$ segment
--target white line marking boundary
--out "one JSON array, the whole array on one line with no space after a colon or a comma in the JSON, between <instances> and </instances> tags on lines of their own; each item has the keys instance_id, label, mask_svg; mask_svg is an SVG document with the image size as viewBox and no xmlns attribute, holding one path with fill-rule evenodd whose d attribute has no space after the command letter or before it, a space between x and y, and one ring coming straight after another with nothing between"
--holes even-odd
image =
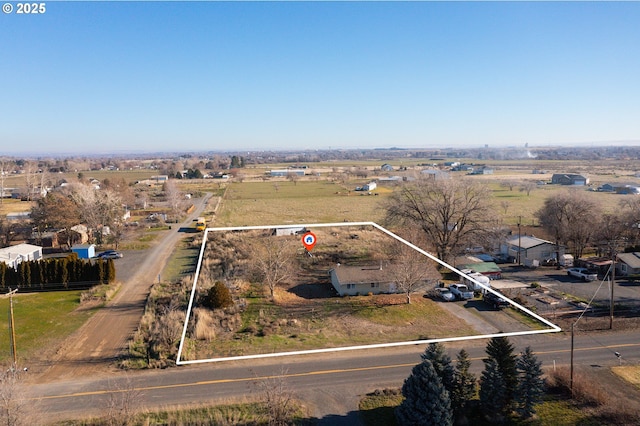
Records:
<instances>
[{"instance_id":1,"label":"white line marking boundary","mask_svg":"<svg viewBox=\"0 0 640 426\"><path fill-rule=\"evenodd\" d=\"M379 225L374 222L340 222L338 223L306 224L291 225L293 224L279 225L209 228L205 229L199 255L181 339L176 360L176 365L182 365L264 358L312 354L368 349L403 346L444 342L450 342L479 339L491 338L499 336L503 337L560 332L561 328L503 295L499 295L518 309L550 327L549 329L524 331L468 336L398 342L342 347L305 350L262 354L258 354L185 361L181 359L184 346L189 319L192 311L197 285L209 232L217 232L272 229L279 228L300 228L304 227L308 229L326 227L359 226L371 226L417 251L432 260L460 275L472 281L484 289L494 294L498 294L494 289L487 287L473 278Z\"/></svg>"}]
</instances>

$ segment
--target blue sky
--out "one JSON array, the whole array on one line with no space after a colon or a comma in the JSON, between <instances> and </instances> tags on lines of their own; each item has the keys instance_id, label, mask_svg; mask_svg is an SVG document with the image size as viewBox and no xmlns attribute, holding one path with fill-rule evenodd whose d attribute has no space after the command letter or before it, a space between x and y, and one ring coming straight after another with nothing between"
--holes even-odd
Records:
<instances>
[{"instance_id":1,"label":"blue sky","mask_svg":"<svg viewBox=\"0 0 640 426\"><path fill-rule=\"evenodd\" d=\"M640 2L579 2L47 2L44 15L18 15L2 13L0 21L0 154L41 153L115 153L162 151L257 150L406 147L411 148L589 144L640 143Z\"/></svg>"}]
</instances>

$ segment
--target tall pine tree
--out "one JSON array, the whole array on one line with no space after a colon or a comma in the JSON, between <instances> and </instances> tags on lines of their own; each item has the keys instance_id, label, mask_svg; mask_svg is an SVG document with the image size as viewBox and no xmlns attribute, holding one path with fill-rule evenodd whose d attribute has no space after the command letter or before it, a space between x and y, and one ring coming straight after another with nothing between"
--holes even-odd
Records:
<instances>
[{"instance_id":1,"label":"tall pine tree","mask_svg":"<svg viewBox=\"0 0 640 426\"><path fill-rule=\"evenodd\" d=\"M498 422L504 421L505 416L505 408L507 405L505 383L503 377L497 364L493 358L485 360L485 368L481 376L479 396L482 409L488 419Z\"/></svg>"},{"instance_id":2,"label":"tall pine tree","mask_svg":"<svg viewBox=\"0 0 640 426\"><path fill-rule=\"evenodd\" d=\"M471 364L467 352L463 349L461 349L457 356L454 375L454 381L453 390L450 395L451 399L451 404L454 415L458 418L464 418L468 402L475 396L476 390L476 377L469 371Z\"/></svg>"},{"instance_id":3,"label":"tall pine tree","mask_svg":"<svg viewBox=\"0 0 640 426\"><path fill-rule=\"evenodd\" d=\"M402 393L405 398L402 403L396 410L396 418L399 425L452 426L452 418L449 394L443 385L430 360L424 360L414 367L410 376L403 382Z\"/></svg>"},{"instance_id":4,"label":"tall pine tree","mask_svg":"<svg viewBox=\"0 0 640 426\"><path fill-rule=\"evenodd\" d=\"M511 411L518 383L518 375L516 367L516 363L517 357L514 353L514 347L509 341L507 337L493 337L487 345L486 352L489 358L484 360L485 365L489 359L494 361L504 381L505 391L505 402L504 413L507 414Z\"/></svg>"},{"instance_id":5,"label":"tall pine tree","mask_svg":"<svg viewBox=\"0 0 640 426\"><path fill-rule=\"evenodd\" d=\"M431 361L433 367L440 378L445 389L451 394L453 389L454 377L454 369L450 358L445 349L444 345L437 343L430 343L423 354L421 356L422 360L427 360Z\"/></svg>"},{"instance_id":6,"label":"tall pine tree","mask_svg":"<svg viewBox=\"0 0 640 426\"><path fill-rule=\"evenodd\" d=\"M518 413L524 418L528 418L535 414L535 405L541 402L544 391L544 382L542 375L541 363L534 354L529 346L527 347L517 360L517 367L520 378L516 394L517 408Z\"/></svg>"}]
</instances>

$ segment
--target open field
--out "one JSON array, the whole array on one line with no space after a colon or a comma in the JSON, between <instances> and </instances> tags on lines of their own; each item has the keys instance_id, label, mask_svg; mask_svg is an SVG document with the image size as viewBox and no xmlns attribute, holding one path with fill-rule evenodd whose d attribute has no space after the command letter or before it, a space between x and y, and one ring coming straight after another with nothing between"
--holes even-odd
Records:
<instances>
[{"instance_id":1,"label":"open field","mask_svg":"<svg viewBox=\"0 0 640 426\"><path fill-rule=\"evenodd\" d=\"M272 224L321 223L349 221L380 221L384 213L380 208L380 203L392 190L378 187L375 191L379 196L353 191L353 188L326 181L305 181L303 182L247 182L231 184L227 190L220 210L212 226L239 226Z\"/></svg>"},{"instance_id":2,"label":"open field","mask_svg":"<svg viewBox=\"0 0 640 426\"><path fill-rule=\"evenodd\" d=\"M16 339L18 360L38 358L43 355L40 351L50 345L61 341L84 323L97 309L96 307L84 308L80 306L80 297L81 291L67 291L63 292L51 292L20 294L14 296L14 318L16 330ZM12 361L8 333L0 333L0 363L6 363ZM8 331L9 298L0 298L0 312L5 313L0 316L0 329Z\"/></svg>"},{"instance_id":3,"label":"open field","mask_svg":"<svg viewBox=\"0 0 640 426\"><path fill-rule=\"evenodd\" d=\"M640 366L621 366L617 367L613 367L612 370L618 376L640 389Z\"/></svg>"}]
</instances>

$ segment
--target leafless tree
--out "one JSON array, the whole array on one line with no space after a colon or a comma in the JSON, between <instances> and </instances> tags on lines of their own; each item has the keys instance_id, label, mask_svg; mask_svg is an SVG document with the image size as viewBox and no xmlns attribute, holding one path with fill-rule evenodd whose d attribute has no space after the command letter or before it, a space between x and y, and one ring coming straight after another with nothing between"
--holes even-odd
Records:
<instances>
[{"instance_id":1,"label":"leafless tree","mask_svg":"<svg viewBox=\"0 0 640 426\"><path fill-rule=\"evenodd\" d=\"M521 192L525 192L527 196L530 196L531 191L535 190L537 188L537 184L535 182L529 181L525 181L520 185L519 190Z\"/></svg>"},{"instance_id":2,"label":"leafless tree","mask_svg":"<svg viewBox=\"0 0 640 426\"><path fill-rule=\"evenodd\" d=\"M293 424L292 419L296 409L294 395L287 385L286 380L287 371L283 369L278 375L257 379L254 384L261 395L260 399L265 405L267 412L267 421L269 426L284 426Z\"/></svg>"},{"instance_id":3,"label":"leafless tree","mask_svg":"<svg viewBox=\"0 0 640 426\"><path fill-rule=\"evenodd\" d=\"M295 187L300 177L297 173L293 172L288 172L287 175L287 180L292 181Z\"/></svg>"},{"instance_id":4,"label":"leafless tree","mask_svg":"<svg viewBox=\"0 0 640 426\"><path fill-rule=\"evenodd\" d=\"M411 294L423 289L432 284L441 278L440 274L432 261L414 249L402 243L395 243L389 246L392 250L391 262L386 270L386 274L387 278L396 284L398 288L405 294L407 304L411 304Z\"/></svg>"},{"instance_id":5,"label":"leafless tree","mask_svg":"<svg viewBox=\"0 0 640 426\"><path fill-rule=\"evenodd\" d=\"M295 246L293 241L289 238L285 236L266 236L254 239L250 249L252 263L255 275L268 288L271 298L273 299L276 287L286 282L291 279L294 270L293 263L295 252Z\"/></svg>"},{"instance_id":6,"label":"leafless tree","mask_svg":"<svg viewBox=\"0 0 640 426\"><path fill-rule=\"evenodd\" d=\"M511 204L509 201L504 200L500 202L501 209L502 207L504 214L505 215L506 215Z\"/></svg>"},{"instance_id":7,"label":"leafless tree","mask_svg":"<svg viewBox=\"0 0 640 426\"><path fill-rule=\"evenodd\" d=\"M37 164L30 161L26 161L24 165L23 170L25 175L25 179L27 195L27 200L30 201L32 200L36 185L37 185L37 180L36 176L37 170Z\"/></svg>"},{"instance_id":8,"label":"leafless tree","mask_svg":"<svg viewBox=\"0 0 640 426\"><path fill-rule=\"evenodd\" d=\"M122 203L120 198L115 192L108 189L97 190L90 185L80 184L72 185L71 197L78 207L83 221L93 232L91 237L93 241L93 235L98 235L98 243L102 243L102 227L105 226L113 227L116 222L120 222L122 217Z\"/></svg>"},{"instance_id":9,"label":"leafless tree","mask_svg":"<svg viewBox=\"0 0 640 426\"><path fill-rule=\"evenodd\" d=\"M20 381L20 376L22 372L16 370L15 366L7 369L3 368L2 373L0 373L0 424L9 426L13 426L33 424L32 419L28 419L28 410L33 402L26 400Z\"/></svg>"},{"instance_id":10,"label":"leafless tree","mask_svg":"<svg viewBox=\"0 0 640 426\"><path fill-rule=\"evenodd\" d=\"M171 213L171 215L176 217L180 214L182 207L184 203L184 197L175 184L174 180L170 179L165 182L163 186L165 197Z\"/></svg>"},{"instance_id":11,"label":"leafless tree","mask_svg":"<svg viewBox=\"0 0 640 426\"><path fill-rule=\"evenodd\" d=\"M509 188L509 191L513 191L513 189L517 184L517 182L513 180L504 180L500 182L500 186Z\"/></svg>"},{"instance_id":12,"label":"leafless tree","mask_svg":"<svg viewBox=\"0 0 640 426\"><path fill-rule=\"evenodd\" d=\"M5 176L7 172L6 167L6 162L3 158L1 161L0 159L0 204L4 203L3 202L4 197L5 181Z\"/></svg>"},{"instance_id":13,"label":"leafless tree","mask_svg":"<svg viewBox=\"0 0 640 426\"><path fill-rule=\"evenodd\" d=\"M574 251L574 255L577 259L582 256L584 250L592 238L595 230L594 224L601 215L599 206L582 192L574 191L569 191L555 194L547 198L542 208L536 212L536 216L539 220L542 227L551 233L554 237L557 248L557 258L559 258L559 246L572 243Z\"/></svg>"},{"instance_id":14,"label":"leafless tree","mask_svg":"<svg viewBox=\"0 0 640 426\"><path fill-rule=\"evenodd\" d=\"M446 261L454 254L470 244L482 239L485 232L492 224L495 215L490 206L490 192L486 185L481 183L463 179L459 180L425 180L405 184L391 195L386 204L386 222L391 224L398 223L411 226L417 226L433 245L439 258Z\"/></svg>"},{"instance_id":15,"label":"leafless tree","mask_svg":"<svg viewBox=\"0 0 640 426\"><path fill-rule=\"evenodd\" d=\"M129 424L132 418L142 407L142 399L143 395L134 385L131 378L127 377L123 380L114 380L109 383L109 392L107 400L104 407L106 424L109 426L120 426Z\"/></svg>"}]
</instances>

